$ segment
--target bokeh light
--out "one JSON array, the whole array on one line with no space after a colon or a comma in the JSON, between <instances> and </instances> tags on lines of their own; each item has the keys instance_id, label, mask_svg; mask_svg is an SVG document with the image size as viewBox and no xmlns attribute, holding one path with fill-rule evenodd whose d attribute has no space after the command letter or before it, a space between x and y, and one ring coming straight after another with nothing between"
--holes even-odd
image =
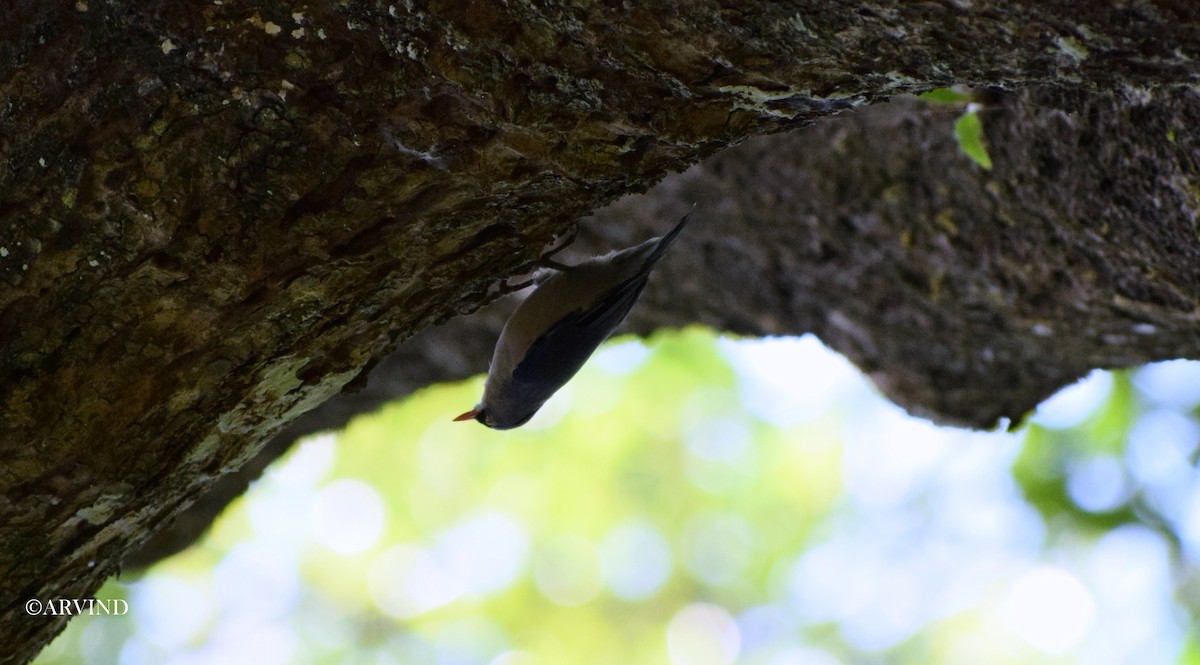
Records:
<instances>
[{"instance_id":1,"label":"bokeh light","mask_svg":"<svg viewBox=\"0 0 1200 665\"><path fill-rule=\"evenodd\" d=\"M653 597L672 574L672 553L669 542L652 523L644 519L634 518L611 528L604 538L600 551L601 568L606 584L616 596L627 601L638 601Z\"/></svg>"},{"instance_id":2,"label":"bokeh light","mask_svg":"<svg viewBox=\"0 0 1200 665\"><path fill-rule=\"evenodd\" d=\"M683 608L670 621L667 628L668 652L672 665L729 665L737 660L741 639L737 625L731 616L721 607L705 603L696 603Z\"/></svg>"},{"instance_id":3,"label":"bokeh light","mask_svg":"<svg viewBox=\"0 0 1200 665\"><path fill-rule=\"evenodd\" d=\"M812 338L734 342L693 329L643 342L623 339L609 345L524 429L500 432L447 420L477 398L481 380L429 389L352 422L344 431L309 437L268 470L197 545L147 571L111 581L98 597L128 599L129 616L80 617L37 659L40 664L199 665L233 663L416 665L812 665L968 663L979 665L1154 662L1200 665L1200 580L1193 571L1200 558L1200 362L1174 361L1127 372L1097 371L1051 398L1015 432L978 432L938 427L883 400L855 368Z\"/></svg>"},{"instance_id":4,"label":"bokeh light","mask_svg":"<svg viewBox=\"0 0 1200 665\"><path fill-rule=\"evenodd\" d=\"M1091 627L1096 612L1095 603L1087 588L1070 572L1056 566L1038 565L1023 574L1008 590L999 607L1002 620L1019 638L1040 651L1058 655L1067 653L1080 642Z\"/></svg>"}]
</instances>

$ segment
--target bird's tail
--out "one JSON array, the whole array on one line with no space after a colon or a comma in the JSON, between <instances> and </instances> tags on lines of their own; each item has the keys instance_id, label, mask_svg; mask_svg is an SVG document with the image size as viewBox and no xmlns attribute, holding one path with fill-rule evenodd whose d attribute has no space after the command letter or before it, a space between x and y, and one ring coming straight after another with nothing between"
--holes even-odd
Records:
<instances>
[{"instance_id":1,"label":"bird's tail","mask_svg":"<svg viewBox=\"0 0 1200 665\"><path fill-rule=\"evenodd\" d=\"M689 220L690 215L695 207L694 203L692 210L685 214L673 229L659 239L653 250L647 257L644 265L648 267L656 264L663 256L669 248L677 236L686 225Z\"/></svg>"}]
</instances>

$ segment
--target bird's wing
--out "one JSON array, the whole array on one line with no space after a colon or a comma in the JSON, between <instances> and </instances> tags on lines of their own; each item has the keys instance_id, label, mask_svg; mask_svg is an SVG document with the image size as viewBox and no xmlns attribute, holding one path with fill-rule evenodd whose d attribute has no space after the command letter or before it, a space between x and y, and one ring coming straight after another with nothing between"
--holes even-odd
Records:
<instances>
[{"instance_id":1,"label":"bird's wing","mask_svg":"<svg viewBox=\"0 0 1200 665\"><path fill-rule=\"evenodd\" d=\"M592 307L567 314L531 344L522 360L513 370L512 377L514 385L509 389L526 391L526 397L535 397L532 393L546 393L536 396L542 403L574 376L601 343L614 331L633 307L646 285L651 271L688 222L689 211L674 228L657 241L633 274L600 297Z\"/></svg>"},{"instance_id":2,"label":"bird's wing","mask_svg":"<svg viewBox=\"0 0 1200 665\"><path fill-rule=\"evenodd\" d=\"M648 281L648 272L641 272L605 294L594 307L569 314L556 323L530 346L524 358L513 371L513 378L516 383L546 386L552 393L566 383L582 366L596 349L615 329L631 310Z\"/></svg>"}]
</instances>

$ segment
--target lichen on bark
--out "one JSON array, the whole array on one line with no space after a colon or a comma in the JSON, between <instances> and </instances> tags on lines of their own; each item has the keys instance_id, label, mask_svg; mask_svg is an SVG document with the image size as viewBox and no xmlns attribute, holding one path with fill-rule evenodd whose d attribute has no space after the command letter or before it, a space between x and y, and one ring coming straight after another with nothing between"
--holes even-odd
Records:
<instances>
[{"instance_id":1,"label":"lichen on bark","mask_svg":"<svg viewBox=\"0 0 1200 665\"><path fill-rule=\"evenodd\" d=\"M659 3L614 9L605 4L363 3L313 2L302 8L225 3L17 2L5 7L0 57L0 424L0 558L7 573L0 585L0 663L25 661L63 625L22 611L27 597L86 596L114 571L123 555L221 476L245 463L281 425L337 390L408 335L484 302L494 280L520 271L550 238L595 207L756 134L793 129L840 109L949 83L1016 86L1038 83L1089 91L1196 84L1197 11L1190 3L1146 2L1118 6L1081 3ZM783 308L759 320L739 320L727 327L745 332L813 329L860 361L898 400L952 416L972 399L955 388L973 360L940 365L938 373L888 359L882 337L861 333L863 321L881 312L895 331L947 324L929 311L907 320L876 292L858 293L823 317L814 296L799 293L786 252L742 248L733 237L699 248L708 257L768 262L753 303ZM912 258L875 216L832 211L837 233L822 242L821 219L780 219L777 241L801 240L827 262L829 280L886 267L917 295L932 293L930 265L900 270ZM1112 286L1137 322L1166 327L1184 321L1193 283L1165 258L1139 279L1124 271L1104 272L1109 249L1074 257L1098 278L1062 282L1054 272L1029 274L1090 295ZM1006 212L1049 234L1105 234L1034 207L1056 203L1027 176L1014 172L996 185L1032 207ZM941 248L950 266L992 229L952 212L933 227L912 216L912 243ZM1121 266L1148 256L1158 242L1194 241L1180 225L1146 237L1114 224ZM1153 154L1116 152L1084 131L1076 138L1106 165L1153 159ZM938 293L979 301L988 317L988 291L969 279L943 281ZM1052 335L1044 344L1012 351L1048 353L1074 372L1082 361ZM1075 172L1054 150L1031 154L1040 177ZM1049 291L1018 294L1031 301L1008 326L1030 325ZM679 300L695 320L712 319L720 298ZM936 184L914 185L913 204L941 200ZM995 413L966 413L968 421L1017 410L1000 395ZM1098 326L1086 344L1098 350L1111 331ZM1174 246L1164 256L1191 261L1191 249ZM886 187L871 193L885 204L898 201ZM1020 278L997 262L997 275Z\"/></svg>"}]
</instances>

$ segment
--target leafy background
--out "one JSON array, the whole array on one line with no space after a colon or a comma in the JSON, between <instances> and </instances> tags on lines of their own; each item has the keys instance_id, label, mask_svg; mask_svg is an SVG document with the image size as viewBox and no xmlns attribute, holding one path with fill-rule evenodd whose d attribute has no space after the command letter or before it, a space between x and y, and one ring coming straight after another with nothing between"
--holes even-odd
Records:
<instances>
[{"instance_id":1,"label":"leafy background","mask_svg":"<svg viewBox=\"0 0 1200 665\"><path fill-rule=\"evenodd\" d=\"M200 664L225 663L508 665L554 664L827 665L842 663L1200 663L1200 591L1193 565L1200 557L1200 483L1196 468L1200 363L1172 361L1129 372L1098 372L1046 402L1030 422L1012 432L983 433L935 427L883 401L854 368L811 338L737 342L690 329L652 340L611 342L526 428L506 433L448 420L476 402L483 381L435 387L298 446L222 516L202 543L144 572L111 581L97 597L127 599L128 616L81 616L38 658L38 663Z\"/></svg>"}]
</instances>

